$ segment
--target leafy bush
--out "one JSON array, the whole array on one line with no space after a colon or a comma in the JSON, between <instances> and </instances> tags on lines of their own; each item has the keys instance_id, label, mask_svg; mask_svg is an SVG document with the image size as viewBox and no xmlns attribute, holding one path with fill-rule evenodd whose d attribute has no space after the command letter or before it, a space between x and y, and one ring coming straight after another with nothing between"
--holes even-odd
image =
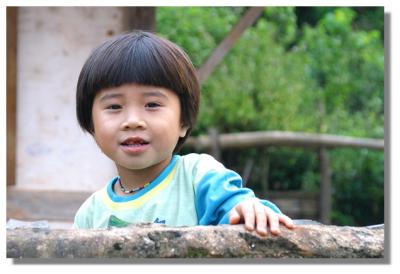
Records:
<instances>
[{"instance_id":1,"label":"leafy bush","mask_svg":"<svg viewBox=\"0 0 400 274\"><path fill-rule=\"evenodd\" d=\"M207 134L209 127L216 127L222 133L263 130L298 131L378 138L384 138L384 53L382 37L383 27L383 10L379 8L362 9L358 8L315 8L267 7L257 22L245 32L202 87L202 103L198 123L193 135ZM383 222L383 191L384 153L365 150L353 150L333 149L330 154L332 168L333 208L332 218L334 223L357 225ZM160 34L177 43L187 51L196 67L200 66L246 10L241 7L188 7L184 8L166 7L157 9L157 29ZM269 175L266 179L263 165L266 149L232 150L223 152L223 163L242 173L250 156L255 162L254 168L247 184L255 189L262 189L263 184L269 183L269 189L289 190L298 189L314 191L319 189L319 168L315 153L305 149L269 148Z\"/></svg>"}]
</instances>

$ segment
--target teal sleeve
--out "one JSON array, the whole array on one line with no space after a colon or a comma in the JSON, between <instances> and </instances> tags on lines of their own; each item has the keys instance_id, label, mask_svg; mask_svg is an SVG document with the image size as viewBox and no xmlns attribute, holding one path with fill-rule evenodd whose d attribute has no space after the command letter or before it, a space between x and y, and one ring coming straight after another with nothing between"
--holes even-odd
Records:
<instances>
[{"instance_id":1,"label":"teal sleeve","mask_svg":"<svg viewBox=\"0 0 400 274\"><path fill-rule=\"evenodd\" d=\"M232 170L226 169L211 170L205 174L196 185L196 209L199 221L199 225L206 225L229 224L229 211L241 201L251 198L255 198L255 194L251 189L242 187L242 180L240 176ZM260 200L261 203L278 213L282 213L277 206L270 202L265 200Z\"/></svg>"}]
</instances>

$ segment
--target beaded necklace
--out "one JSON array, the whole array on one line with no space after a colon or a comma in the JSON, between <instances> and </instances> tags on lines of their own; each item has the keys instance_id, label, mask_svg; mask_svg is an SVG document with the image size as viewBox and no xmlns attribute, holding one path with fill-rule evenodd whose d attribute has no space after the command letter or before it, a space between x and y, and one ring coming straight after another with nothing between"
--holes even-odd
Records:
<instances>
[{"instance_id":1,"label":"beaded necklace","mask_svg":"<svg viewBox=\"0 0 400 274\"><path fill-rule=\"evenodd\" d=\"M138 187L136 187L130 190L126 190L123 186L119 177L118 182L120 187L122 191L126 194L130 194L138 191L144 188L150 184L151 183L147 183L142 186Z\"/></svg>"}]
</instances>

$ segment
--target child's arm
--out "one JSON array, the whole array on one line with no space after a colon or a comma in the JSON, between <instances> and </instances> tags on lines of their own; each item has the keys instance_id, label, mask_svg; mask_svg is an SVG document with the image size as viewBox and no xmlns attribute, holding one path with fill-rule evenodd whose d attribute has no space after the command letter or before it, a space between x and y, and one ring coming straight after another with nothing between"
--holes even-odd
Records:
<instances>
[{"instance_id":1,"label":"child's arm","mask_svg":"<svg viewBox=\"0 0 400 274\"><path fill-rule=\"evenodd\" d=\"M195 178L195 197L196 209L200 225L236 224L244 221L246 229L251 231L255 229L261 235L266 235L268 226L273 234L279 234L279 222L290 228L294 227L290 218L281 213L278 207L269 201L257 199L253 191L248 188L242 188L242 178L235 172L226 168L220 163L210 156L204 154L196 157L194 172Z\"/></svg>"},{"instance_id":2,"label":"child's arm","mask_svg":"<svg viewBox=\"0 0 400 274\"><path fill-rule=\"evenodd\" d=\"M272 234L276 235L280 234L279 224L282 223L290 229L294 227L293 221L290 218L283 214L274 212L272 209L264 205L257 198L253 198L242 201L238 204L230 211L229 216L229 224L237 224L243 221L247 230L252 231L256 228L256 232L261 235L264 236L268 234L268 230L267 227L269 227Z\"/></svg>"}]
</instances>

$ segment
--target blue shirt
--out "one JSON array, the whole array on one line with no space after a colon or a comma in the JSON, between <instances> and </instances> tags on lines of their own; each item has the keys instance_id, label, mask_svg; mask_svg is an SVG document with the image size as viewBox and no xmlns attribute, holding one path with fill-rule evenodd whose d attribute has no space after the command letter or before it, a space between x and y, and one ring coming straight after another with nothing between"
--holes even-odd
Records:
<instances>
[{"instance_id":1,"label":"blue shirt","mask_svg":"<svg viewBox=\"0 0 400 274\"><path fill-rule=\"evenodd\" d=\"M114 184L118 181L118 177L113 178L105 187L91 195L81 206L75 216L74 228L106 228L112 226L124 226L131 223L161 223L171 226L183 226L206 225L229 224L229 211L240 202L246 199L255 198L254 191L242 187L242 179L237 173L226 168L211 156L206 154L190 154L183 156L174 155L168 166L148 186L131 196L118 196L113 189ZM277 213L282 213L273 203L265 200L259 201Z\"/></svg>"}]
</instances>

